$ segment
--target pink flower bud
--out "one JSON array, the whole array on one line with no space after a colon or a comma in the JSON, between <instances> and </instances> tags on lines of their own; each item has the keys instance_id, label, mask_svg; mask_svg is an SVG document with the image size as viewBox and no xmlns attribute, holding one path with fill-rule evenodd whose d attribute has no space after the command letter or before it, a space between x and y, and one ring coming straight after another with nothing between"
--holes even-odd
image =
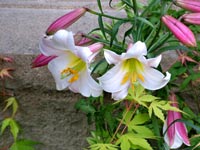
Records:
<instances>
[{"instance_id":1,"label":"pink flower bud","mask_svg":"<svg viewBox=\"0 0 200 150\"><path fill-rule=\"evenodd\" d=\"M184 123L179 121L175 122L175 120L182 119L181 113L180 112L172 111L168 111L168 113L166 121L163 128L163 134L167 129L167 131L164 137L165 142L168 144L171 149L176 149L180 147L183 143L188 146L190 146L190 142L187 133L187 129ZM177 107L178 109L177 99L176 101L176 96L173 92L170 97L170 99L172 102L172 106Z\"/></svg>"},{"instance_id":2,"label":"pink flower bud","mask_svg":"<svg viewBox=\"0 0 200 150\"><path fill-rule=\"evenodd\" d=\"M200 0L174 0L174 2L176 5L181 7L187 10L194 12L200 12Z\"/></svg>"},{"instance_id":3,"label":"pink flower bud","mask_svg":"<svg viewBox=\"0 0 200 150\"><path fill-rule=\"evenodd\" d=\"M48 28L46 32L47 35L51 35L55 33L57 31L61 29L65 29L75 22L82 16L84 15L87 10L86 8L79 8L77 9L76 9L68 13L63 16L62 16L53 22Z\"/></svg>"},{"instance_id":4,"label":"pink flower bud","mask_svg":"<svg viewBox=\"0 0 200 150\"><path fill-rule=\"evenodd\" d=\"M173 16L166 15L162 17L162 20L163 22L169 29L180 42L187 46L191 47L195 47L197 46L195 37L192 31L185 25L178 20L172 17Z\"/></svg>"},{"instance_id":5,"label":"pink flower bud","mask_svg":"<svg viewBox=\"0 0 200 150\"><path fill-rule=\"evenodd\" d=\"M42 54L40 54L33 60L32 64L32 68L41 67L46 65L53 59L57 57L58 56L46 56Z\"/></svg>"},{"instance_id":6,"label":"pink flower bud","mask_svg":"<svg viewBox=\"0 0 200 150\"><path fill-rule=\"evenodd\" d=\"M99 50L103 48L104 45L101 43L95 43L93 44L88 47L90 50L90 51L94 53L99 52Z\"/></svg>"},{"instance_id":7,"label":"pink flower bud","mask_svg":"<svg viewBox=\"0 0 200 150\"><path fill-rule=\"evenodd\" d=\"M183 20L188 23L193 24L200 25L200 13L189 13L191 14L186 14L182 16Z\"/></svg>"}]
</instances>

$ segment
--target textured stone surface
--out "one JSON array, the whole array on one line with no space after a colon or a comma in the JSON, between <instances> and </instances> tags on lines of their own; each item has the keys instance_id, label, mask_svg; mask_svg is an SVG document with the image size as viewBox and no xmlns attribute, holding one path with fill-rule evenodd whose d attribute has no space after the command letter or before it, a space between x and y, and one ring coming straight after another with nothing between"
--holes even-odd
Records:
<instances>
[{"instance_id":1,"label":"textured stone surface","mask_svg":"<svg viewBox=\"0 0 200 150\"><path fill-rule=\"evenodd\" d=\"M15 61L12 65L12 67L17 69L13 73L14 79L10 80L7 80L5 86L7 90L15 96L18 101L20 105L19 111L15 119L20 123L23 130L22 136L25 138L34 140L42 142L44 144L38 146L36 150L77 150L81 149L87 145L85 139L88 134L87 125L87 120L84 114L78 112L74 109L74 105L76 101L80 98L80 95L71 93L70 91L65 91L59 92L55 90L55 84L50 73L48 71L46 67L35 69L31 69L30 65L26 65L31 62L34 57L33 55L18 55L8 55L13 57ZM9 143L12 140L8 135L0 140L0 147ZM5 117L1 111L1 120ZM1 110L3 104L1 100Z\"/></svg>"}]
</instances>

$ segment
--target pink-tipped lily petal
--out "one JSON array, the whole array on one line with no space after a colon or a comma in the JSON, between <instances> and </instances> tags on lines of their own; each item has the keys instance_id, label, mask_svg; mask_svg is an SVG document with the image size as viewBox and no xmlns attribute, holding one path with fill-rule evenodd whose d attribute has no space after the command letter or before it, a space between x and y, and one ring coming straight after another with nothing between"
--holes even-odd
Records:
<instances>
[{"instance_id":1,"label":"pink-tipped lily petal","mask_svg":"<svg viewBox=\"0 0 200 150\"><path fill-rule=\"evenodd\" d=\"M51 24L48 28L46 32L47 35L51 35L55 33L56 32L61 29L65 29L69 27L72 24L77 21L80 17L84 15L87 10L86 8L79 8L77 9L76 9L60 17Z\"/></svg>"},{"instance_id":2,"label":"pink-tipped lily petal","mask_svg":"<svg viewBox=\"0 0 200 150\"><path fill-rule=\"evenodd\" d=\"M175 120L182 119L181 113L179 112L172 111L168 111L168 113L166 121L163 127L163 133L167 133L164 135L164 139L165 141L171 149L176 149L180 147L183 143L188 146L190 146L190 143L187 134L187 130L185 124L183 122L177 121L175 123ZM172 102L172 106L179 108L178 107L178 103L177 105L176 97L174 93L172 93L170 97L170 99ZM166 131L167 129L167 132Z\"/></svg>"},{"instance_id":3,"label":"pink-tipped lily petal","mask_svg":"<svg viewBox=\"0 0 200 150\"><path fill-rule=\"evenodd\" d=\"M138 82L145 87L144 88L151 90L155 90L159 89L163 87L168 83L170 79L170 75L168 72L166 77L160 72L153 67L159 66L158 65L161 59L161 55L155 58L147 59L143 56L147 54L147 52L146 45L139 41L133 45L129 45L129 47L126 53L122 53L121 55L116 54L113 52L105 51L105 57L108 63L110 64L114 64L114 67L112 68L99 78L98 79L101 85L105 91L112 93L112 97L116 100L123 99L127 96L128 92L128 89L131 88L134 90L134 85L137 81Z\"/></svg>"},{"instance_id":4,"label":"pink-tipped lily petal","mask_svg":"<svg viewBox=\"0 0 200 150\"><path fill-rule=\"evenodd\" d=\"M178 20L172 17L173 16L166 15L162 17L162 20L163 22L173 34L180 42L187 46L192 47L196 47L197 45L195 37L192 31L186 26Z\"/></svg>"},{"instance_id":5,"label":"pink-tipped lily petal","mask_svg":"<svg viewBox=\"0 0 200 150\"><path fill-rule=\"evenodd\" d=\"M200 13L190 13L188 14L184 14L182 17L182 19L185 20L183 21L191 24L200 25Z\"/></svg>"},{"instance_id":6,"label":"pink-tipped lily petal","mask_svg":"<svg viewBox=\"0 0 200 150\"><path fill-rule=\"evenodd\" d=\"M39 54L33 61L31 65L32 65L32 68L40 67L45 66L52 60L58 56L46 56L42 54Z\"/></svg>"},{"instance_id":7,"label":"pink-tipped lily petal","mask_svg":"<svg viewBox=\"0 0 200 150\"><path fill-rule=\"evenodd\" d=\"M174 2L176 5L181 7L187 10L194 12L200 12L200 0L174 0Z\"/></svg>"},{"instance_id":8,"label":"pink-tipped lily petal","mask_svg":"<svg viewBox=\"0 0 200 150\"><path fill-rule=\"evenodd\" d=\"M103 45L99 43L98 44L87 47L75 46L74 42L73 35L72 33L65 30L58 30L54 35L49 37L45 37L40 44L40 49L43 54L47 56L56 55L57 57L52 60L48 63L48 67L54 78L56 83L56 86L57 90L62 90L68 88L72 91L78 93L82 94L82 95L87 97L92 96L100 96L102 92L102 89L100 85L90 76L90 72L89 65L94 57L96 53L98 53L100 49L104 46Z\"/></svg>"}]
</instances>

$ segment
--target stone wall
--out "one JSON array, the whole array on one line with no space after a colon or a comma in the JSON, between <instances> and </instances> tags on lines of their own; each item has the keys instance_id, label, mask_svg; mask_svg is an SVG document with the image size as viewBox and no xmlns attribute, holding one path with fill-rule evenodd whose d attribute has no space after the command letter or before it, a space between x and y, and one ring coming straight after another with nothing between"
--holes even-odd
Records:
<instances>
[{"instance_id":1,"label":"stone wall","mask_svg":"<svg viewBox=\"0 0 200 150\"><path fill-rule=\"evenodd\" d=\"M13 75L14 79L6 81L6 89L16 97L20 105L19 111L17 114L16 118L20 123L23 130L21 135L25 138L31 139L42 143L44 144L37 147L37 150L80 150L87 145L85 139L88 134L87 117L74 109L74 104L80 97L80 95L74 94L69 91L58 92L55 88L55 84L53 79L46 67L42 68L31 69L30 65L35 56L39 53L38 43L40 38L42 37L46 29L52 21L75 8L86 6L93 9L97 9L97 5L95 0L72 0L0 0L0 55L3 54L14 58L14 63L10 64L15 70ZM96 17L86 13L82 18L71 27L68 29L74 32L80 31L87 32L92 28L97 27L97 22ZM2 150L3 145L9 144L12 140L11 136L7 134L0 136L0 150ZM114 12L108 7L108 0L102 0L103 6L109 14ZM7 116L0 111L0 121ZM2 111L3 102L1 99L0 104L0 108Z\"/></svg>"}]
</instances>

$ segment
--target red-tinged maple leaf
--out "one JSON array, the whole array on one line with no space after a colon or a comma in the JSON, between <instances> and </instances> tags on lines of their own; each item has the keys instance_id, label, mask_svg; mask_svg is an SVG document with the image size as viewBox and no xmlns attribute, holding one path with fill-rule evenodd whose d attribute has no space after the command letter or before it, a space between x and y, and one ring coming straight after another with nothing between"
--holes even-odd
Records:
<instances>
[{"instance_id":1,"label":"red-tinged maple leaf","mask_svg":"<svg viewBox=\"0 0 200 150\"><path fill-rule=\"evenodd\" d=\"M193 62L197 64L199 63L190 57L186 55L188 54L184 53L178 52L179 58L178 58L181 62L182 64L186 65L187 60L189 62Z\"/></svg>"},{"instance_id":2,"label":"red-tinged maple leaf","mask_svg":"<svg viewBox=\"0 0 200 150\"><path fill-rule=\"evenodd\" d=\"M13 58L5 56L4 58L4 56L0 56L0 60L11 63L13 62Z\"/></svg>"},{"instance_id":3,"label":"red-tinged maple leaf","mask_svg":"<svg viewBox=\"0 0 200 150\"><path fill-rule=\"evenodd\" d=\"M3 68L0 72L0 78L3 79L6 77L8 77L12 79L13 78L10 73L10 71L11 71L15 70L11 68Z\"/></svg>"}]
</instances>

